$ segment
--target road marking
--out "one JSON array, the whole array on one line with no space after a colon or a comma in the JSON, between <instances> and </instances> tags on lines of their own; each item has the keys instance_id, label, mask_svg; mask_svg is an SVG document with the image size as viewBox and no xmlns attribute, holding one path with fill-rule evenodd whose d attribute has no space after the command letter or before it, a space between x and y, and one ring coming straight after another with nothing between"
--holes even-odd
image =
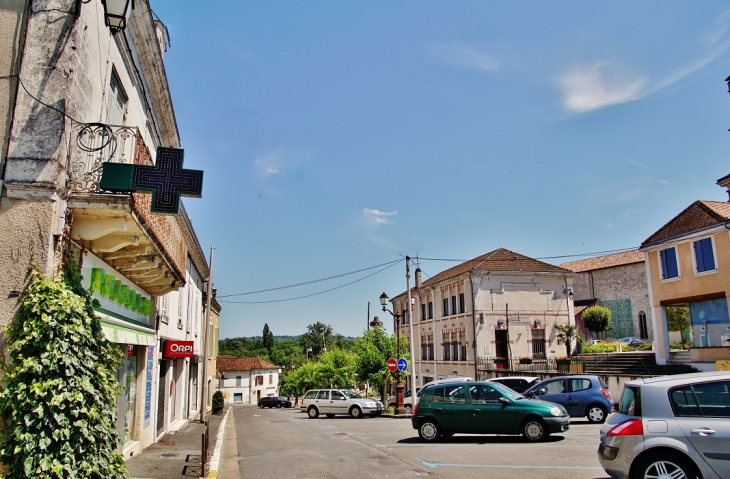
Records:
<instances>
[{"instance_id":1,"label":"road marking","mask_svg":"<svg viewBox=\"0 0 730 479\"><path fill-rule=\"evenodd\" d=\"M432 463L427 461L423 461L422 464L430 468L445 467L475 467L498 468L505 468L538 469L559 469L582 470L603 470L603 468L575 466L551 466L529 465L496 465L474 464L437 463Z\"/></svg>"},{"instance_id":2,"label":"road marking","mask_svg":"<svg viewBox=\"0 0 730 479\"><path fill-rule=\"evenodd\" d=\"M503 446L513 448L516 443L476 443L454 444L428 444L424 443L404 444L394 443L396 444L384 444L374 443L375 446L386 448L397 447L458 447L470 447ZM598 449L593 445L580 446L552 445L547 445L541 444L539 445L533 445L542 448L560 448L564 449L565 447L576 448L585 448Z\"/></svg>"}]
</instances>

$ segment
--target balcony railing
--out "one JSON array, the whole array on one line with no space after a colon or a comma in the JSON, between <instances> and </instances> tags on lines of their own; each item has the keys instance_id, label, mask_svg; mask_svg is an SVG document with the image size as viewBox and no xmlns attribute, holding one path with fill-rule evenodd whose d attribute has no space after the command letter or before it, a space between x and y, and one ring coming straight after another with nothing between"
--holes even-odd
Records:
<instances>
[{"instance_id":1,"label":"balcony railing","mask_svg":"<svg viewBox=\"0 0 730 479\"><path fill-rule=\"evenodd\" d=\"M488 371L505 371L531 373L529 372L538 373L546 372L553 373L583 373L585 370L585 362L580 358L571 358L568 360L562 360L554 358L530 359L525 359L513 358L509 360L490 357L477 359L477 366L479 370Z\"/></svg>"},{"instance_id":2,"label":"balcony railing","mask_svg":"<svg viewBox=\"0 0 730 479\"><path fill-rule=\"evenodd\" d=\"M87 125L75 125L71 132L68 187L69 192L99 192L103 163L108 162L134 164L152 164L151 158L142 158L150 154L141 154L142 151L146 152L136 127L121 126ZM142 143L142 148L138 148L138 143Z\"/></svg>"}]
</instances>

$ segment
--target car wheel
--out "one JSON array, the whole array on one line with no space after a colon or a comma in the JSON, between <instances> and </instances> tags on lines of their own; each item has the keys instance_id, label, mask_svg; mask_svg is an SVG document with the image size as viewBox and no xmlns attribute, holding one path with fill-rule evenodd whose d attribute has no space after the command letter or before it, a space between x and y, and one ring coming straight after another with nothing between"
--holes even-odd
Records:
<instances>
[{"instance_id":1,"label":"car wheel","mask_svg":"<svg viewBox=\"0 0 730 479\"><path fill-rule=\"evenodd\" d=\"M587 407L586 412L586 416L591 423L604 423L606 419L607 413L606 409L602 406L598 404L592 404Z\"/></svg>"},{"instance_id":2,"label":"car wheel","mask_svg":"<svg viewBox=\"0 0 730 479\"><path fill-rule=\"evenodd\" d=\"M549 431L545 422L541 419L536 418L532 418L525 421L522 427L522 435L528 440L532 442L537 442L545 440L549 435Z\"/></svg>"},{"instance_id":3,"label":"car wheel","mask_svg":"<svg viewBox=\"0 0 730 479\"><path fill-rule=\"evenodd\" d=\"M352 418L357 418L361 417L362 414L362 410L357 406L353 406L350 410L349 412Z\"/></svg>"},{"instance_id":4,"label":"car wheel","mask_svg":"<svg viewBox=\"0 0 730 479\"><path fill-rule=\"evenodd\" d=\"M413 409L412 405L408 404L405 405L406 414L412 415L413 413Z\"/></svg>"},{"instance_id":5,"label":"car wheel","mask_svg":"<svg viewBox=\"0 0 730 479\"><path fill-rule=\"evenodd\" d=\"M441 431L439 425L434 421L430 419L425 419L427 420L422 421L418 429L419 436L423 441L430 442L434 442L438 440L441 436Z\"/></svg>"},{"instance_id":6,"label":"car wheel","mask_svg":"<svg viewBox=\"0 0 730 479\"><path fill-rule=\"evenodd\" d=\"M279 408L283 407L282 406L282 405L281 403L277 403L276 407Z\"/></svg>"},{"instance_id":7,"label":"car wheel","mask_svg":"<svg viewBox=\"0 0 730 479\"><path fill-rule=\"evenodd\" d=\"M634 478L639 479L646 479L662 477L670 477L673 479L695 479L697 475L691 463L680 455L676 454L671 455L665 454L651 454L640 459L637 463L635 470Z\"/></svg>"},{"instance_id":8,"label":"car wheel","mask_svg":"<svg viewBox=\"0 0 730 479\"><path fill-rule=\"evenodd\" d=\"M307 411L309 418L315 419L319 416L319 412L316 407L312 406L310 406Z\"/></svg>"},{"instance_id":9,"label":"car wheel","mask_svg":"<svg viewBox=\"0 0 730 479\"><path fill-rule=\"evenodd\" d=\"M326 413L326 417L331 419L332 418L336 417L335 416L335 414L328 413L327 415Z\"/></svg>"},{"instance_id":10,"label":"car wheel","mask_svg":"<svg viewBox=\"0 0 730 479\"><path fill-rule=\"evenodd\" d=\"M265 406L261 403L258 404L259 408L263 409L264 407Z\"/></svg>"}]
</instances>

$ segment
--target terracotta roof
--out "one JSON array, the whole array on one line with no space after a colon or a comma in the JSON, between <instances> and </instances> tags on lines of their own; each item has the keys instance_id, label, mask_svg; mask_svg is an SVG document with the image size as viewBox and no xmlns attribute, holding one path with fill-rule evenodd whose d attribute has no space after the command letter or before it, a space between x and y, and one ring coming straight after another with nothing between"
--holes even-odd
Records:
<instances>
[{"instance_id":1,"label":"terracotta roof","mask_svg":"<svg viewBox=\"0 0 730 479\"><path fill-rule=\"evenodd\" d=\"M577 272L581 272L594 270L630 264L640 263L644 262L644 253L637 249L629 251L617 253L564 263L559 266Z\"/></svg>"},{"instance_id":2,"label":"terracotta roof","mask_svg":"<svg viewBox=\"0 0 730 479\"><path fill-rule=\"evenodd\" d=\"M266 369L277 369L280 367L258 358L238 358L231 356L218 356L216 362L216 367L218 371L244 371Z\"/></svg>"},{"instance_id":3,"label":"terracotta roof","mask_svg":"<svg viewBox=\"0 0 730 479\"><path fill-rule=\"evenodd\" d=\"M427 286L459 275L474 269L478 269L491 271L510 272L522 271L533 272L544 272L571 273L569 270L522 255L503 248L500 248L491 252L465 262L439 273L433 277L423 282L422 285Z\"/></svg>"},{"instance_id":4,"label":"terracotta roof","mask_svg":"<svg viewBox=\"0 0 730 479\"><path fill-rule=\"evenodd\" d=\"M720 224L730 219L730 203L704 200L698 200L693 203L658 230L640 245L643 247L672 238L677 237Z\"/></svg>"}]
</instances>

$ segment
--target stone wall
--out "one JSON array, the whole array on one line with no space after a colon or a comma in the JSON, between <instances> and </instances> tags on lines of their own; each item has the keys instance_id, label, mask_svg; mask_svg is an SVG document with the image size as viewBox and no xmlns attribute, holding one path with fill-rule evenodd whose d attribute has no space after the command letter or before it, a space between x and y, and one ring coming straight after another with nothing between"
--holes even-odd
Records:
<instances>
[{"instance_id":1,"label":"stone wall","mask_svg":"<svg viewBox=\"0 0 730 479\"><path fill-rule=\"evenodd\" d=\"M593 286L596 298L600 300L616 300L629 299L631 304L631 316L634 322L635 335L638 336L639 332L638 318L640 310L646 314L648 333L648 338L653 339L652 322L645 263L644 262L593 271Z\"/></svg>"}]
</instances>

